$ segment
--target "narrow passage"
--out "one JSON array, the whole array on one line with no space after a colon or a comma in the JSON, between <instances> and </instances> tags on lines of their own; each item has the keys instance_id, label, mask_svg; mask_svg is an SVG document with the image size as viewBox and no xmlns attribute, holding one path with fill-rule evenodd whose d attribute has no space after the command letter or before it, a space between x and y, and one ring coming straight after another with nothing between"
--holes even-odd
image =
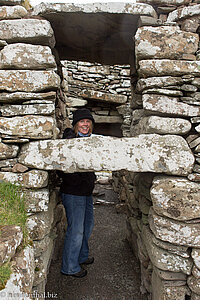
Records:
<instances>
[{"instance_id":1,"label":"narrow passage","mask_svg":"<svg viewBox=\"0 0 200 300\"><path fill-rule=\"evenodd\" d=\"M108 189L103 191L100 190L94 198L94 203L95 225L90 241L90 248L91 254L95 259L94 264L86 266L85 267L88 271L87 277L81 278L76 278L60 274L61 258L57 261L53 261L50 267L46 288L46 294L57 294L59 300L141 300L139 291L140 285L140 270L139 265L134 256L126 239L126 218L125 214L117 212L115 207L118 201L115 193L108 187Z\"/></svg>"}]
</instances>

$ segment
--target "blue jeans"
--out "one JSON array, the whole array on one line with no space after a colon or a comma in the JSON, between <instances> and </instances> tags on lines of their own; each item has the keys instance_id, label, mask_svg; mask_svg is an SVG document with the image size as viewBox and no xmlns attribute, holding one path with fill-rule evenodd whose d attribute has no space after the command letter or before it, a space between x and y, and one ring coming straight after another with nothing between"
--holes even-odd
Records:
<instances>
[{"instance_id":1,"label":"blue jeans","mask_svg":"<svg viewBox=\"0 0 200 300\"><path fill-rule=\"evenodd\" d=\"M88 259L89 251L88 241L92 231L94 225L93 208L93 201L92 196L79 196L67 194L62 193L61 195L63 204L65 208L67 220L67 225L68 223L64 245L62 261L62 265L61 272L68 274L73 274L79 272L81 269L80 264Z\"/></svg>"}]
</instances>

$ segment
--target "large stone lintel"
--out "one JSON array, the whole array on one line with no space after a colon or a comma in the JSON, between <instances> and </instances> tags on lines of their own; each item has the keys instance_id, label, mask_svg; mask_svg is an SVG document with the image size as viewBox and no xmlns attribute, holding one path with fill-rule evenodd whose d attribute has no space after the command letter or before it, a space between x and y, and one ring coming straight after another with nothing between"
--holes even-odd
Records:
<instances>
[{"instance_id":1,"label":"large stone lintel","mask_svg":"<svg viewBox=\"0 0 200 300\"><path fill-rule=\"evenodd\" d=\"M108 170L113 171L125 169L129 171L140 172L154 172L178 175L186 175L192 171L194 161L194 157L185 140L179 136L168 135L162 136L154 134L149 134L131 138L115 138L111 137L95 136L87 138L80 138L68 140L51 140L32 142L23 146L19 158L20 162L30 167L48 170L61 170L67 172L95 171Z\"/></svg>"}]
</instances>

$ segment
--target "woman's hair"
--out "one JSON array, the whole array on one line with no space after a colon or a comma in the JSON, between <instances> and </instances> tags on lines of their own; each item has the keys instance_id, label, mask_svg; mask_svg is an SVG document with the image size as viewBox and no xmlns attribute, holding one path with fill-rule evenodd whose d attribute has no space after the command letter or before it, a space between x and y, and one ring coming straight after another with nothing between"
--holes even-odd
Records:
<instances>
[{"instance_id":1,"label":"woman's hair","mask_svg":"<svg viewBox=\"0 0 200 300\"><path fill-rule=\"evenodd\" d=\"M89 122L90 120L89 130L88 134L91 135L93 130L93 123L90 119ZM77 137L78 135L78 123L80 122L77 122L74 127L74 131L76 135Z\"/></svg>"}]
</instances>

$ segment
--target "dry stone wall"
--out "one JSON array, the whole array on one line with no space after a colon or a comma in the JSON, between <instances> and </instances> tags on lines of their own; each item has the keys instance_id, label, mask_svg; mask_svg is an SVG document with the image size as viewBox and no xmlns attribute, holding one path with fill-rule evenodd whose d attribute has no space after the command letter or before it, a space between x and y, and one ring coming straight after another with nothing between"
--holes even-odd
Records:
<instances>
[{"instance_id":1,"label":"dry stone wall","mask_svg":"<svg viewBox=\"0 0 200 300\"><path fill-rule=\"evenodd\" d=\"M26 201L26 207L28 214L27 225L32 242L32 246L27 246L23 251L21 246L22 240L22 232L18 226L5 226L1 228L0 243L0 266L6 261L11 261L13 268L13 272L4 289L0 291L0 296L4 299L12 298L17 299L37 299L37 293L44 293L48 269L55 244L55 240L60 222L63 217L63 209L58 203L58 194L50 184L51 174L46 171L30 168L18 162L18 155L22 145L33 140L53 139L58 136L59 130L56 123L55 112L56 95L60 86L60 78L57 73L57 67L54 55L52 54L55 43L54 33L49 22L43 19L28 17L28 13L24 7L20 5L21 1L0 1L0 103L0 180L18 184L22 186Z\"/></svg>"}]
</instances>

